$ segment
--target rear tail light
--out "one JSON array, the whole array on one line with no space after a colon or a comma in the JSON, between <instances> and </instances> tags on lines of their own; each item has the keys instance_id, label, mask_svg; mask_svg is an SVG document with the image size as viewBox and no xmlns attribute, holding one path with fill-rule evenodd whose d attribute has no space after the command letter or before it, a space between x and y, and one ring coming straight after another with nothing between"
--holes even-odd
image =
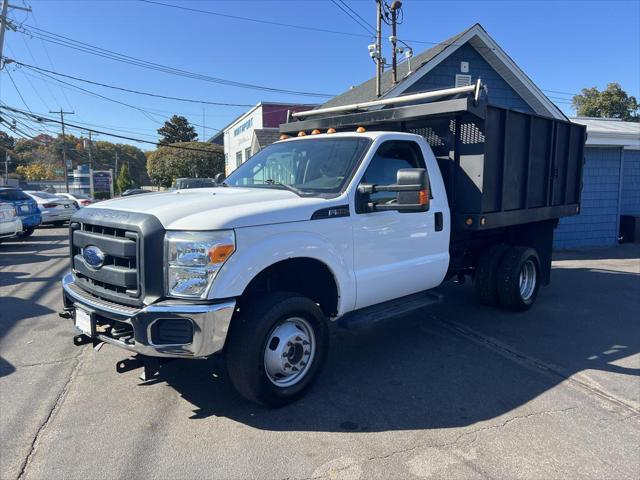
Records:
<instances>
[{"instance_id":1,"label":"rear tail light","mask_svg":"<svg viewBox=\"0 0 640 480\"><path fill-rule=\"evenodd\" d=\"M59 205L55 203L47 203L42 206L45 208L54 208Z\"/></svg>"},{"instance_id":2,"label":"rear tail light","mask_svg":"<svg viewBox=\"0 0 640 480\"><path fill-rule=\"evenodd\" d=\"M81 200L80 203L81 205L86 206L90 204L91 202L88 200Z\"/></svg>"}]
</instances>

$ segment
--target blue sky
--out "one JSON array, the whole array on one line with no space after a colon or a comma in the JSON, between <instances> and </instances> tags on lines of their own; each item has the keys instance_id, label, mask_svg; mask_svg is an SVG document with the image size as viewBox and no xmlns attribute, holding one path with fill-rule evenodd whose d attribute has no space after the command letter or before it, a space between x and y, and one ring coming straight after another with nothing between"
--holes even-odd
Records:
<instances>
[{"instance_id":1,"label":"blue sky","mask_svg":"<svg viewBox=\"0 0 640 480\"><path fill-rule=\"evenodd\" d=\"M33 15L15 11L9 15L13 20L104 48L168 66L230 80L291 90L337 94L375 75L367 50L368 38L274 26L164 7L138 1L105 1L25 0L33 9ZM584 87L604 88L608 82L618 82L630 93L640 98L640 1L607 1L469 2L404 0L405 21L399 28L399 38L410 39L416 53L479 22L541 89L565 93L548 93L568 115L570 95ZM148 111L143 112L64 87L31 71L7 67L30 110L41 113L62 107L77 112L67 120L154 141L161 122L173 113L185 114L192 122L206 126L206 138L247 109L240 107L216 107L150 98L75 82L81 87ZM5 40L5 56L30 64L95 81L172 96L231 103L254 104L260 101L315 102L322 99L233 87L180 77L97 57L8 30ZM328 0L292 1L220 1L158 0L167 3L226 14L365 35L366 31ZM25 108L5 70L0 75L0 99L8 105ZM375 0L347 1L350 6L373 25L375 17ZM146 150L153 146L138 145ZM202 126L196 129L202 137Z\"/></svg>"}]
</instances>

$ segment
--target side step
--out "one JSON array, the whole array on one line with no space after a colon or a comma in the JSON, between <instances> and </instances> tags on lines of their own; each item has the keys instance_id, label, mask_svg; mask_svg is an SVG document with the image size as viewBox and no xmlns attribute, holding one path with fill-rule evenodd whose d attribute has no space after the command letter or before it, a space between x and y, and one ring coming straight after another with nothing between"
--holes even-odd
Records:
<instances>
[{"instance_id":1,"label":"side step","mask_svg":"<svg viewBox=\"0 0 640 480\"><path fill-rule=\"evenodd\" d=\"M427 292L421 292L351 312L338 319L338 325L343 328L351 330L364 330L369 329L389 321L409 314L425 307L437 305L443 302L443 295L436 292L431 291Z\"/></svg>"}]
</instances>

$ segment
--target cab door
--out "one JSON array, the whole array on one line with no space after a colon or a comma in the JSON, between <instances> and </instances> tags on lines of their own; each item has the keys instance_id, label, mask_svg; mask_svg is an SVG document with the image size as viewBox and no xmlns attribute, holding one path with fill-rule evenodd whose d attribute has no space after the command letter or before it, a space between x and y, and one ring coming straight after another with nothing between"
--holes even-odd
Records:
<instances>
[{"instance_id":1,"label":"cab door","mask_svg":"<svg viewBox=\"0 0 640 480\"><path fill-rule=\"evenodd\" d=\"M407 212L389 211L369 212L365 207L367 201L388 204L395 203L396 193L380 192L371 194L368 198L358 198L361 193L356 193L355 212L353 225L354 245L354 265L357 293L356 308L361 308L435 287L441 283L447 270L449 258L448 250L449 230L443 226L446 199L442 190L438 188L435 195L433 191L429 210L425 212ZM390 140L381 143L359 182L382 185L396 184L397 170L404 168L426 168L431 181L439 172L435 159L432 155L427 165L421 147L413 140ZM438 186L442 185L441 178L437 177Z\"/></svg>"}]
</instances>

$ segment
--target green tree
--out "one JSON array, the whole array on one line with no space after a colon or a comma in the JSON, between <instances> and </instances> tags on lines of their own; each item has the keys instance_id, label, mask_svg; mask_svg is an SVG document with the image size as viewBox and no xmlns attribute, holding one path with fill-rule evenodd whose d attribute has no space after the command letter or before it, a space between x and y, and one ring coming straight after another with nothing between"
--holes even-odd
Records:
<instances>
[{"instance_id":1,"label":"green tree","mask_svg":"<svg viewBox=\"0 0 640 480\"><path fill-rule=\"evenodd\" d=\"M124 163L120 169L117 179L116 183L117 191L121 193L128 189L135 188L136 184L131 178L129 174L129 171L127 163Z\"/></svg>"},{"instance_id":2,"label":"green tree","mask_svg":"<svg viewBox=\"0 0 640 480\"><path fill-rule=\"evenodd\" d=\"M191 142L197 139L197 134L193 126L189 124L188 120L184 116L173 115L170 120L166 121L162 127L156 131L162 137L160 141L161 144L172 144L182 142Z\"/></svg>"},{"instance_id":3,"label":"green tree","mask_svg":"<svg viewBox=\"0 0 640 480\"><path fill-rule=\"evenodd\" d=\"M617 118L626 121L640 121L639 105L635 97L628 95L621 87L619 83L610 83L605 90L600 91L595 87L582 89L581 94L573 97L572 104L576 111L578 116L609 118Z\"/></svg>"},{"instance_id":4,"label":"green tree","mask_svg":"<svg viewBox=\"0 0 640 480\"><path fill-rule=\"evenodd\" d=\"M224 152L222 146L203 142L183 142L168 146L163 146L147 154L147 169L149 176L156 185L170 187L175 179L185 177L212 177L219 173L224 171Z\"/></svg>"}]
</instances>

